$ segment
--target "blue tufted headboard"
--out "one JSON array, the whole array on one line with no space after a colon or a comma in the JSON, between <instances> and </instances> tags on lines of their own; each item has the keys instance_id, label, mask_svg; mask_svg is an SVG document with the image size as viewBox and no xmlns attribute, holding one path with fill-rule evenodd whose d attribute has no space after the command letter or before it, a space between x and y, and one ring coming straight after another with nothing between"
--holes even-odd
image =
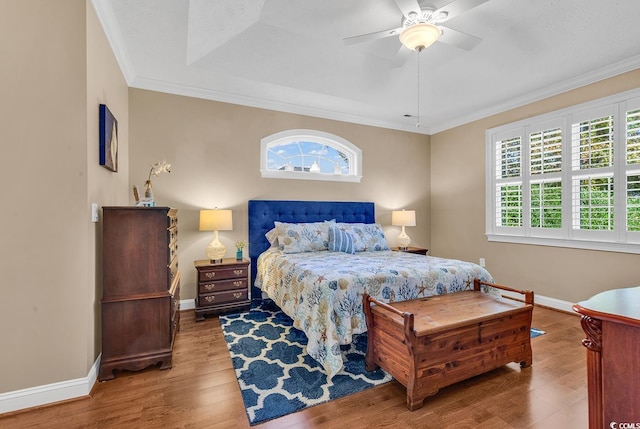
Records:
<instances>
[{"instance_id":1,"label":"blue tufted headboard","mask_svg":"<svg viewBox=\"0 0 640 429\"><path fill-rule=\"evenodd\" d=\"M334 219L338 222L359 223L375 223L375 207L373 202L342 202L320 201L294 201L272 200L249 200L248 205L249 237L249 255L251 262L251 276L252 298L258 300L261 296L261 291L253 286L256 277L257 259L260 254L269 248L270 244L264 235L274 227L274 221L293 223L315 222Z\"/></svg>"}]
</instances>

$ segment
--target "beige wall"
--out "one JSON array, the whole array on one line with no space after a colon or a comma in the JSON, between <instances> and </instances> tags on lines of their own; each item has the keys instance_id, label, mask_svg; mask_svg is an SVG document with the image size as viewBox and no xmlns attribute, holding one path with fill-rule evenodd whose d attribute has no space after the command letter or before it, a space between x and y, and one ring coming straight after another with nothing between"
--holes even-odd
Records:
<instances>
[{"instance_id":1,"label":"beige wall","mask_svg":"<svg viewBox=\"0 0 640 429\"><path fill-rule=\"evenodd\" d=\"M128 176L129 126L128 86L122 74L93 8L87 0L86 26L87 42L87 98L86 111L87 133L86 139L87 149L88 188L83 220L86 223L91 217L91 203L97 203L99 207L110 205L127 205L129 184ZM102 296L102 225L100 216L98 223L88 222L87 264L88 272L86 292L87 327L89 325L87 347L87 362L88 368L93 364L101 351L101 323L100 300ZM118 172L112 172L99 165L99 104L106 104L118 122Z\"/></svg>"},{"instance_id":2,"label":"beige wall","mask_svg":"<svg viewBox=\"0 0 640 429\"><path fill-rule=\"evenodd\" d=\"M0 223L3 227L2 288L3 304L0 318L2 349L0 356L0 393L86 377L97 356L95 314L96 274L95 225L89 222L89 198L112 184L97 171L97 107L92 103L111 89L92 78L91 93L88 97L88 70L98 65L109 67L111 75L119 74L119 69L96 59L103 55L113 55L102 39L91 6L84 0L51 1L45 0L3 0L0 4L0 49L2 53L0 119L3 154L0 180L3 184ZM118 102L126 126L126 86L121 84ZM124 188L119 192L126 201ZM127 180L126 171L120 175Z\"/></svg>"},{"instance_id":3,"label":"beige wall","mask_svg":"<svg viewBox=\"0 0 640 429\"><path fill-rule=\"evenodd\" d=\"M149 165L164 158L172 164L172 172L152 179L157 204L173 206L179 209L179 257L182 276L182 299L195 298L195 271L192 261L205 258L204 249L213 236L210 232L198 232L198 213L201 208L228 208L233 210L234 231L220 232L220 239L227 248L227 257L233 256L235 240L247 239L247 201L251 199L270 199L362 201L375 201L377 221L384 225L391 245L400 231L397 227L389 227L391 210L401 208L416 209L417 226L406 229L415 244L429 247L429 136L346 123L135 89L130 89L130 181L141 189L149 170ZM327 182L300 180L264 179L260 177L260 139L284 129L318 129L344 138L363 150L363 177L361 183Z\"/></svg>"},{"instance_id":4,"label":"beige wall","mask_svg":"<svg viewBox=\"0 0 640 429\"><path fill-rule=\"evenodd\" d=\"M436 134L431 137L431 254L437 256L462 258L476 262L483 256L486 260L487 268L499 283L519 288L528 288L543 296L571 302L586 299L603 290L640 285L639 265L640 255L539 246L488 242L485 233L485 131L490 128L606 96L640 86L640 69L586 87Z\"/></svg>"}]
</instances>

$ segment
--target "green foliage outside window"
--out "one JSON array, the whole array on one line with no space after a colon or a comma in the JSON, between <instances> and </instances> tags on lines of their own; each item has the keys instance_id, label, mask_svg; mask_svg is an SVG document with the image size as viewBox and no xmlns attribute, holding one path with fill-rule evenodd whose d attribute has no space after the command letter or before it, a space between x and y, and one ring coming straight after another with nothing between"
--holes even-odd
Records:
<instances>
[{"instance_id":1,"label":"green foliage outside window","mask_svg":"<svg viewBox=\"0 0 640 429\"><path fill-rule=\"evenodd\" d=\"M610 167L613 163L613 135L614 131L613 124L613 115L600 118L594 119L580 123L580 169L589 169L603 167Z\"/></svg>"},{"instance_id":2,"label":"green foliage outside window","mask_svg":"<svg viewBox=\"0 0 640 429\"><path fill-rule=\"evenodd\" d=\"M531 227L544 228L562 228L562 189L560 180L555 182L541 183L535 183L531 184Z\"/></svg>"},{"instance_id":3,"label":"green foliage outside window","mask_svg":"<svg viewBox=\"0 0 640 429\"><path fill-rule=\"evenodd\" d=\"M505 185L501 187L500 195L501 219L501 225L509 227L518 227L522 226L522 189L521 185Z\"/></svg>"},{"instance_id":4,"label":"green foliage outside window","mask_svg":"<svg viewBox=\"0 0 640 429\"><path fill-rule=\"evenodd\" d=\"M640 175L631 175L627 177L627 231L640 231Z\"/></svg>"},{"instance_id":5,"label":"green foliage outside window","mask_svg":"<svg viewBox=\"0 0 640 429\"><path fill-rule=\"evenodd\" d=\"M614 215L613 211L614 199L614 193L613 178L605 177L601 178L580 179L580 229L591 230L614 230Z\"/></svg>"}]
</instances>

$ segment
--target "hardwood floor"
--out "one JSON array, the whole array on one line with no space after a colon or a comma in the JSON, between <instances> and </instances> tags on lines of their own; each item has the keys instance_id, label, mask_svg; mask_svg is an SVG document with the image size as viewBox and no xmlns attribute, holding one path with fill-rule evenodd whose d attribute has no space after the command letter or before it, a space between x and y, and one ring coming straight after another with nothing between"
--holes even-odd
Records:
<instances>
[{"instance_id":1,"label":"hardwood floor","mask_svg":"<svg viewBox=\"0 0 640 429\"><path fill-rule=\"evenodd\" d=\"M398 428L402 429L415 428L534 428L544 429L588 427L586 371L586 353L581 341L584 336L577 316L536 306L533 313L533 326L548 333L532 340L533 366L522 370L514 363L444 389L427 400L421 409L412 412L405 407L405 389L395 381L360 393L313 407L254 427L259 428ZM172 369L161 371L153 368L136 373L121 373L113 380L96 384L90 397L0 416L0 428L247 428L248 422L235 376L217 317L196 323L193 310L181 314L181 329L177 336Z\"/></svg>"}]
</instances>

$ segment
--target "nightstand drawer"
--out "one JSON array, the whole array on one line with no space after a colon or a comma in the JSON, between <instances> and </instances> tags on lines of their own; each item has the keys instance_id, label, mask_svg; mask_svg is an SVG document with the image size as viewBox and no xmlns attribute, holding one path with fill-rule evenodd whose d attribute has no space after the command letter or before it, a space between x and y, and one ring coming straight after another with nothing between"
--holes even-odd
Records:
<instances>
[{"instance_id":1,"label":"nightstand drawer","mask_svg":"<svg viewBox=\"0 0 640 429\"><path fill-rule=\"evenodd\" d=\"M246 277L248 276L248 266L235 266L233 267L229 267L209 269L205 269L199 270L199 281L208 281Z\"/></svg>"},{"instance_id":2,"label":"nightstand drawer","mask_svg":"<svg viewBox=\"0 0 640 429\"><path fill-rule=\"evenodd\" d=\"M217 293L200 295L198 299L200 306L208 306L212 305L228 303L244 301L248 300L248 289L242 290L234 290L219 292Z\"/></svg>"},{"instance_id":3,"label":"nightstand drawer","mask_svg":"<svg viewBox=\"0 0 640 429\"><path fill-rule=\"evenodd\" d=\"M219 281L208 283L201 283L199 286L199 294L205 294L236 289L248 289L248 281L246 277L239 279L232 279Z\"/></svg>"},{"instance_id":4,"label":"nightstand drawer","mask_svg":"<svg viewBox=\"0 0 640 429\"><path fill-rule=\"evenodd\" d=\"M213 263L209 260L202 260L194 261L194 265L197 271L197 293L195 313L197 321L203 321L205 315L217 314L233 310L237 311L249 308L251 301L251 294L249 277L250 269L250 261L243 259L239 261L234 258L225 258L220 262Z\"/></svg>"}]
</instances>

